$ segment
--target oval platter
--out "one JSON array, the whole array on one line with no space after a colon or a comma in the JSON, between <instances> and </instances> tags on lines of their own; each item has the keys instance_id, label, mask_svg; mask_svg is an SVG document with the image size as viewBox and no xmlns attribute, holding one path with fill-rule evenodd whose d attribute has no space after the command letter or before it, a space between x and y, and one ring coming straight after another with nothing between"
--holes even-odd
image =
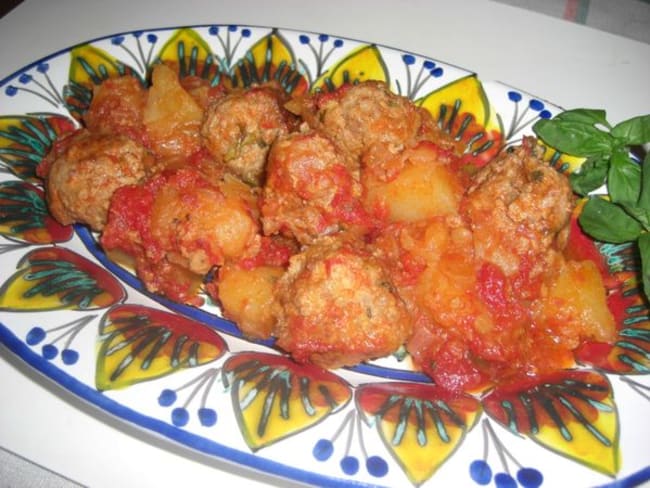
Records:
<instances>
[{"instance_id":1,"label":"oval platter","mask_svg":"<svg viewBox=\"0 0 650 488\"><path fill-rule=\"evenodd\" d=\"M43 190L34 170L60 133L76 126L90 99L92 86L127 71L145 80L154 62L177 61L182 75L200 76L216 85L224 75L240 86L276 79L288 90L314 91L368 79L385 80L393 91L430 110L441 127L465 143L467 157L486 161L506 146L518 143L537 119L555 116L562 108L501 83L481 80L476 73L427 57L361 41L308 32L238 25L206 25L126 32L76 45L30 64L0 82L0 342L24 362L81 399L131 425L164 437L189 449L284 478L318 486L485 486L534 488L540 486L636 486L650 479L648 456L650 389L650 326L647 308L637 290L637 262L630 246L594 243L619 286L619 337L612 347L585 351L579 366L533 388L452 396L409 367L409 360L392 358L332 372L295 364L276 350L272 343L244 340L235 325L221 318L218 307L208 301L200 309L182 305L148 294L131 272L106 258L93 233L83 226L61 226L48 215ZM579 162L548 149L546 158L560 171L571 171Z\"/></svg>"}]
</instances>

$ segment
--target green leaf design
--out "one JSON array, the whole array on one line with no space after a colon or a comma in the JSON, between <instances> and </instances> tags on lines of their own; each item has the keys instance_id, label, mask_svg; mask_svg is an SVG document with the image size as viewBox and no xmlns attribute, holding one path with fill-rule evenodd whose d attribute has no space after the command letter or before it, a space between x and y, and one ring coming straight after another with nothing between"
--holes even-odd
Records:
<instances>
[{"instance_id":1,"label":"green leaf design","mask_svg":"<svg viewBox=\"0 0 650 488\"><path fill-rule=\"evenodd\" d=\"M0 117L0 163L16 176L24 180L34 182L39 181L36 175L36 168L51 148L60 135L75 129L75 123L70 119L56 114L42 113L20 116L6 116Z\"/></svg>"},{"instance_id":2,"label":"green leaf design","mask_svg":"<svg viewBox=\"0 0 650 488\"><path fill-rule=\"evenodd\" d=\"M511 386L498 387L481 400L485 410L489 416L514 433L527 436L544 446L600 472L614 476L620 468L619 435L618 417L609 382L605 376L595 372L574 370L561 372Z\"/></svg>"},{"instance_id":3,"label":"green leaf design","mask_svg":"<svg viewBox=\"0 0 650 488\"><path fill-rule=\"evenodd\" d=\"M0 235L13 239L36 244L42 244L67 241L72 237L74 229L70 226L62 226L49 216L43 191L32 184L20 181L5 181L0 184Z\"/></svg>"},{"instance_id":4,"label":"green leaf design","mask_svg":"<svg viewBox=\"0 0 650 488\"><path fill-rule=\"evenodd\" d=\"M257 450L315 425L333 413L340 410L350 401L352 394L350 386L337 375L313 366L297 364L285 357L277 355L257 353L243 353L230 358L225 364L223 370L225 384L230 386L233 405L241 430L250 449Z\"/></svg>"},{"instance_id":5,"label":"green leaf design","mask_svg":"<svg viewBox=\"0 0 650 488\"><path fill-rule=\"evenodd\" d=\"M194 367L206 364L220 358L227 349L225 342L213 329L203 324L178 315L138 305L123 305L112 308L103 318L100 328L96 375L96 385L99 390L115 389L167 375L182 368Z\"/></svg>"},{"instance_id":6,"label":"green leaf design","mask_svg":"<svg viewBox=\"0 0 650 488\"><path fill-rule=\"evenodd\" d=\"M427 384L405 383L380 383L361 385L357 390L355 397L358 410L363 413L368 425L375 425L385 445L402 468L414 485L419 486L433 475L438 468L451 456L462 443L468 431L473 428L481 412L481 405L477 400L468 395L452 393L442 388Z\"/></svg>"},{"instance_id":7,"label":"green leaf design","mask_svg":"<svg viewBox=\"0 0 650 488\"><path fill-rule=\"evenodd\" d=\"M0 288L0 309L19 311L39 311L64 309L77 310L90 310L108 307L123 300L126 296L124 290L117 280L109 272L92 262L68 249L57 247L48 247L34 250L25 255L17 264L18 270Z\"/></svg>"},{"instance_id":8,"label":"green leaf design","mask_svg":"<svg viewBox=\"0 0 650 488\"><path fill-rule=\"evenodd\" d=\"M279 83L287 93L301 92L306 90L307 81L297 66L296 58L290 44L284 38L276 28L271 33L256 42L233 67L230 72L231 82L234 87L249 87L254 84L259 84L274 81Z\"/></svg>"}]
</instances>

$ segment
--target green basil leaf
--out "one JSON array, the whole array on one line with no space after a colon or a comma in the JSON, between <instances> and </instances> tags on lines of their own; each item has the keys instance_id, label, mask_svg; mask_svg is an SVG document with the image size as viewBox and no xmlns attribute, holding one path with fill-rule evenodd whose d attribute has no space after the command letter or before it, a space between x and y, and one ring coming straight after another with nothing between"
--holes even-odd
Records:
<instances>
[{"instance_id":1,"label":"green basil leaf","mask_svg":"<svg viewBox=\"0 0 650 488\"><path fill-rule=\"evenodd\" d=\"M650 142L650 114L646 115L635 117L617 124L611 131L612 136L622 139L628 145L641 145Z\"/></svg>"},{"instance_id":2,"label":"green basil leaf","mask_svg":"<svg viewBox=\"0 0 650 488\"><path fill-rule=\"evenodd\" d=\"M606 118L606 113L604 110L596 109L586 109L582 108L580 109L573 109L562 112L554 117L554 120L559 120L573 122L578 122L596 126L601 125L609 129L612 129Z\"/></svg>"},{"instance_id":3,"label":"green basil leaf","mask_svg":"<svg viewBox=\"0 0 650 488\"><path fill-rule=\"evenodd\" d=\"M577 171L569 175L569 180L573 191L582 196L586 196L593 191L599 188L605 184L609 167L609 160L604 158L588 158L580 167Z\"/></svg>"},{"instance_id":4,"label":"green basil leaf","mask_svg":"<svg viewBox=\"0 0 650 488\"><path fill-rule=\"evenodd\" d=\"M646 233L642 233L638 239L638 246L640 254L642 267L642 278L643 290L647 298L650 298L650 234Z\"/></svg>"},{"instance_id":5,"label":"green basil leaf","mask_svg":"<svg viewBox=\"0 0 650 488\"><path fill-rule=\"evenodd\" d=\"M626 213L624 209L617 205L599 197L591 197L586 203L579 217L579 222L583 230L588 234L594 238L601 241L615 243L622 243L636 240L639 235L643 230L641 224L635 219Z\"/></svg>"},{"instance_id":6,"label":"green basil leaf","mask_svg":"<svg viewBox=\"0 0 650 488\"><path fill-rule=\"evenodd\" d=\"M645 158L642 164L642 178L640 195L637 204L639 207L650 210L650 153L648 153Z\"/></svg>"},{"instance_id":7,"label":"green basil leaf","mask_svg":"<svg viewBox=\"0 0 650 488\"><path fill-rule=\"evenodd\" d=\"M624 204L620 204L626 213L638 221L643 227L645 231L650 231L650 210L641 208L642 207L628 205Z\"/></svg>"},{"instance_id":8,"label":"green basil leaf","mask_svg":"<svg viewBox=\"0 0 650 488\"><path fill-rule=\"evenodd\" d=\"M616 148L612 154L610 162L607 180L608 192L613 203L622 203L630 205L635 205L639 198L641 187L641 166L632 160L624 148Z\"/></svg>"},{"instance_id":9,"label":"green basil leaf","mask_svg":"<svg viewBox=\"0 0 650 488\"><path fill-rule=\"evenodd\" d=\"M580 157L586 157L601 156L605 154L609 154L612 150L614 145L614 138L607 132L600 130L593 126L581 122L541 119L534 124L533 129L537 136L541 139L548 145L563 153Z\"/></svg>"}]
</instances>

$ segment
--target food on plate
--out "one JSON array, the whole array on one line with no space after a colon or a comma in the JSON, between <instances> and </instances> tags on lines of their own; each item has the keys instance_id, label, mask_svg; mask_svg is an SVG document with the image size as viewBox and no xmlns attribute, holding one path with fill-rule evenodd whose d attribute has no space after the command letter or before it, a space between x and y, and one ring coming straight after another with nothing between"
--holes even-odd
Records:
<instances>
[{"instance_id":1,"label":"food on plate","mask_svg":"<svg viewBox=\"0 0 650 488\"><path fill-rule=\"evenodd\" d=\"M542 374L572 366L574 349L583 341L610 342L615 339L616 325L607 305L603 281L593 261L570 261L563 253L573 207L573 199L566 180L540 159L532 139L526 139L522 146L504 153L473 175L460 200L460 213L415 221L403 221L389 224L379 234L374 244L389 264L396 289L406 303L415 325L406 347L419 366L439 384L450 389L475 390L491 382Z\"/></svg>"},{"instance_id":2,"label":"food on plate","mask_svg":"<svg viewBox=\"0 0 650 488\"><path fill-rule=\"evenodd\" d=\"M127 136L136 141L142 143L146 140L145 128L143 120L144 111L148 96L148 92L139 80L132 76L124 76L117 78L109 78L101 84L94 87L92 98L92 103L87 111L83 115L84 126L93 133L119 134Z\"/></svg>"},{"instance_id":3,"label":"food on plate","mask_svg":"<svg viewBox=\"0 0 650 488\"><path fill-rule=\"evenodd\" d=\"M282 266L261 265L249 268L235 263L227 263L220 268L217 283L217 289L214 293L219 299L225 317L235 322L243 333L250 338L265 339L272 336L276 325L276 319L271 310L275 299L275 287L278 280L284 273L286 267Z\"/></svg>"},{"instance_id":4,"label":"food on plate","mask_svg":"<svg viewBox=\"0 0 650 488\"><path fill-rule=\"evenodd\" d=\"M650 188L647 170L650 166L650 152L646 149L650 141L650 114L637 116L612 125L608 121L604 110L582 108L565 111L552 119L541 119L534 124L533 129L540 139L558 151L585 159L579 170L571 174L570 179L573 190L580 195L588 197L579 217L580 224L585 233L600 241L614 243L633 242L639 250L642 270L643 290L646 298L650 300L650 236L648 232L647 217L650 210ZM602 186L607 188L608 198L604 198L599 192L591 193ZM639 159L644 152L645 158L641 165ZM646 151L638 150L645 145Z\"/></svg>"},{"instance_id":5,"label":"food on plate","mask_svg":"<svg viewBox=\"0 0 650 488\"><path fill-rule=\"evenodd\" d=\"M362 199L364 207L374 216L391 222L406 221L416 221L439 216L457 214L463 190L461 178L450 166L454 158L453 154L430 141L424 139L412 147L408 147L379 164L363 167L362 181L364 190Z\"/></svg>"},{"instance_id":6,"label":"food on plate","mask_svg":"<svg viewBox=\"0 0 650 488\"><path fill-rule=\"evenodd\" d=\"M265 234L272 235L278 233L295 239L302 244L308 244L318 237L356 228L361 232L369 230L368 218L361 202L362 189L359 179L358 170L349 156L335 145L326 135L310 130L302 132L295 132L278 138L270 151L266 168L266 176L261 204L262 221Z\"/></svg>"},{"instance_id":7,"label":"food on plate","mask_svg":"<svg viewBox=\"0 0 650 488\"><path fill-rule=\"evenodd\" d=\"M254 196L246 185L232 178L226 178L215 184L194 167L186 166L156 174L141 184L123 186L117 190L109 211L108 221L101 238L101 243L107 251L120 251L134 258L136 271L150 291L163 294L174 300L196 304L196 293L202 277L216 266L221 266L228 260L239 259L254 251L259 244L259 225L254 204Z\"/></svg>"},{"instance_id":8,"label":"food on plate","mask_svg":"<svg viewBox=\"0 0 650 488\"><path fill-rule=\"evenodd\" d=\"M63 139L41 165L50 210L62 222L82 222L101 232L99 241L110 256L128 257L147 290L198 307L206 298L219 304L224 317L237 323L244 337L273 340L298 362L336 368L408 351L415 367L429 375L437 384L454 391L474 391L493 383L506 383L573 365L573 351L585 341L613 342L616 330L599 267L592 262L572 259L566 251L576 200L566 177L543 161L536 138L527 138L481 167L469 165L458 143L441 129L431 114L377 80L342 86L334 91L289 97L277 84L254 85L248 88L212 87L194 77L179 78L174 67L161 64L153 69L151 87L143 88L132 79L109 80L97 90L84 119L86 127ZM91 169L81 173L86 182L102 187L101 203L81 194L77 176L67 169L77 163L84 140L92 148ZM127 178L123 165L134 168Z\"/></svg>"},{"instance_id":9,"label":"food on plate","mask_svg":"<svg viewBox=\"0 0 650 488\"><path fill-rule=\"evenodd\" d=\"M471 228L474 238L474 251L478 259L489 262L497 266L508 276L527 274L527 280L533 279L549 266L555 251L563 250L568 236L570 215L576 202L566 177L541 161L541 147L535 145L532 139L525 139L521 146L511 151L504 152L474 175L463 199L462 211Z\"/></svg>"},{"instance_id":10,"label":"food on plate","mask_svg":"<svg viewBox=\"0 0 650 488\"><path fill-rule=\"evenodd\" d=\"M204 145L211 154L245 182L259 186L263 180L268 152L272 143L280 136L286 134L291 130L293 116L283 108L283 100L287 96L276 87L264 86L245 90L234 90L208 106L201 128Z\"/></svg>"},{"instance_id":11,"label":"food on plate","mask_svg":"<svg viewBox=\"0 0 650 488\"><path fill-rule=\"evenodd\" d=\"M365 360L386 356L397 350L409 337L411 330L411 321L401 297L397 294L386 268L369 247L354 237L340 234L321 238L291 257L288 269L278 281L275 292L274 314L277 320L274 333L279 346L290 352L298 362L315 363L330 368L356 364Z\"/></svg>"},{"instance_id":12,"label":"food on plate","mask_svg":"<svg viewBox=\"0 0 650 488\"><path fill-rule=\"evenodd\" d=\"M111 198L115 190L126 185L139 183L145 176L147 167L152 159L146 148L137 141L119 133L92 132L84 129L60 139L39 167L39 175L46 180L46 189L50 212L60 223L69 224L77 222L89 225L93 230L100 231L104 228Z\"/></svg>"},{"instance_id":13,"label":"food on plate","mask_svg":"<svg viewBox=\"0 0 650 488\"><path fill-rule=\"evenodd\" d=\"M176 71L164 64L160 64L152 73L151 87L148 92L142 114L148 146L155 156L162 159L169 158L188 157L200 149L202 145L200 132L204 111L200 104L181 84Z\"/></svg>"},{"instance_id":14,"label":"food on plate","mask_svg":"<svg viewBox=\"0 0 650 488\"><path fill-rule=\"evenodd\" d=\"M384 156L392 156L408 145L415 141L423 124L423 117L429 116L405 97L394 94L385 83L373 81L363 83L345 85L334 92L315 96L306 101L300 113L309 125L332 138L336 144L356 159L361 158L364 154L375 156L367 159L367 164L373 164L376 159L381 160Z\"/></svg>"}]
</instances>

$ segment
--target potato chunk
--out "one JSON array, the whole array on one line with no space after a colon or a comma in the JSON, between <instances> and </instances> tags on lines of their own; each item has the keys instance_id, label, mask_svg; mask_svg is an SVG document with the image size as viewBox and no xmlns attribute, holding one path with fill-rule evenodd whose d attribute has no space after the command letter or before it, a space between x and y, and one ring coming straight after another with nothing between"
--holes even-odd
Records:
<instances>
[{"instance_id":1,"label":"potato chunk","mask_svg":"<svg viewBox=\"0 0 650 488\"><path fill-rule=\"evenodd\" d=\"M363 172L362 180L366 190L364 205L372 213L386 215L389 222L413 222L440 216L457 214L463 190L456 174L451 171L447 165L448 159L433 143L422 142L415 147L407 149L391 160L383 165L382 171L378 171L377 166Z\"/></svg>"},{"instance_id":2,"label":"potato chunk","mask_svg":"<svg viewBox=\"0 0 650 488\"><path fill-rule=\"evenodd\" d=\"M177 74L168 66L161 64L155 67L152 74L152 85L149 90L146 104L144 109L143 120L152 149L158 157L188 156L200 149L201 144L199 131L203 116L203 110L191 95L180 84Z\"/></svg>"},{"instance_id":3,"label":"potato chunk","mask_svg":"<svg viewBox=\"0 0 650 488\"><path fill-rule=\"evenodd\" d=\"M251 269L247 269L234 265L226 265L220 269L218 281L218 296L225 318L235 321L242 332L246 337L265 339L271 336L275 322L271 309L274 298L274 285L284 272L284 268L279 266L261 266Z\"/></svg>"},{"instance_id":4,"label":"potato chunk","mask_svg":"<svg viewBox=\"0 0 650 488\"><path fill-rule=\"evenodd\" d=\"M616 336L616 327L614 319L607 305L606 293L601 275L596 265L591 261L567 261L557 274L553 276L547 295L543 300L543 305L545 320L557 340L565 343L572 350L585 340L591 340L599 342L612 342Z\"/></svg>"}]
</instances>

